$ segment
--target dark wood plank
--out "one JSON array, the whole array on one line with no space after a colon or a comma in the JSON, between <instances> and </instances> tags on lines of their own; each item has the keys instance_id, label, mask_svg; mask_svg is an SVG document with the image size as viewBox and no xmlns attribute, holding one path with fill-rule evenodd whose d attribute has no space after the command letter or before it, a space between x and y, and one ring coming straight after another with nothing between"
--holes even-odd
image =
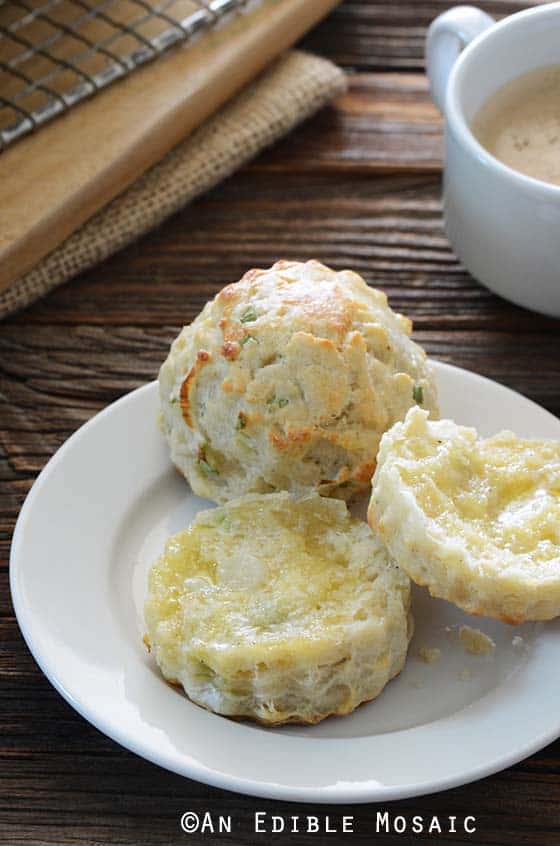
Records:
<instances>
[{"instance_id":1,"label":"dark wood plank","mask_svg":"<svg viewBox=\"0 0 560 846\"><path fill-rule=\"evenodd\" d=\"M454 4L448 0L412 0L392 2L388 0L345 0L329 17L304 39L303 46L307 49L325 53L340 65L356 70L365 71L405 70L418 71L424 68L424 40L427 27L436 16ZM483 0L473 4L483 9L497 19L540 3L521 0Z\"/></svg>"},{"instance_id":2,"label":"dark wood plank","mask_svg":"<svg viewBox=\"0 0 560 846\"><path fill-rule=\"evenodd\" d=\"M349 91L318 116L278 145L266 157L259 157L252 170L298 173L345 171L366 174L396 172L439 172L442 165L442 118L430 98L426 76L420 74L396 73L382 74L361 73L349 75Z\"/></svg>"},{"instance_id":3,"label":"dark wood plank","mask_svg":"<svg viewBox=\"0 0 560 846\"><path fill-rule=\"evenodd\" d=\"M75 325L86 371L92 349L97 351L104 338L103 327L120 327L113 338L121 350L107 353L105 385L118 383L128 355L143 378L146 363L158 348L162 331L171 334L182 323L190 320L219 287L238 278L250 266L267 266L278 257L303 259L315 257L337 267L354 267L372 284L385 288L395 308L410 314L419 329L455 330L459 328L556 334L558 322L517 308L490 294L466 273L451 251L443 229L439 178L419 175L364 178L362 174L308 174L272 173L265 178L258 169L247 169L177 215L142 240L141 254L135 245L51 294L46 300L7 320L2 334L5 347L2 368L17 379L35 362L34 382L41 383L43 370L62 367L65 375L48 401L59 405L65 392L77 390L82 401L88 394L90 383L80 375L71 389L72 371L78 366L72 355L76 341L70 333L60 338L61 350L52 350L50 332L41 333L37 327ZM31 351L22 333L33 335L38 352Z\"/></svg>"}]
</instances>

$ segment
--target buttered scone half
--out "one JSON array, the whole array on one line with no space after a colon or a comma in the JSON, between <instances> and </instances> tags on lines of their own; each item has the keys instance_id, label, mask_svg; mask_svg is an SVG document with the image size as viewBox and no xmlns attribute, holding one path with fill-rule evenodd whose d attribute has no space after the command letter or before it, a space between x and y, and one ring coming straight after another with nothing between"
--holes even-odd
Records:
<instances>
[{"instance_id":1,"label":"buttered scone half","mask_svg":"<svg viewBox=\"0 0 560 846\"><path fill-rule=\"evenodd\" d=\"M427 413L418 408L410 410L405 419L382 437L368 515L370 525L384 540L391 555L416 583L428 586L431 594L450 601L470 613L497 618L514 625L529 620L546 620L560 615L560 442L524 440L507 431L483 440L474 429L460 426L449 420L429 421Z\"/></svg>"},{"instance_id":2,"label":"buttered scone half","mask_svg":"<svg viewBox=\"0 0 560 846\"><path fill-rule=\"evenodd\" d=\"M195 493L221 503L245 493L287 490L300 495L314 490L348 500L354 493L368 491L381 435L416 402L437 415L436 389L424 351L410 339L411 322L390 310L385 293L368 287L360 276L350 271L336 272L313 260L305 263L281 261L266 270L250 270L238 283L227 285L177 337L159 374L162 428L170 445L172 461L188 480Z\"/></svg>"},{"instance_id":3,"label":"buttered scone half","mask_svg":"<svg viewBox=\"0 0 560 846\"><path fill-rule=\"evenodd\" d=\"M412 627L409 578L387 558L385 550L366 524L351 517L342 501L313 495L295 502L285 492L267 495L249 494L216 509L200 512L189 528L169 540L163 554L150 573L145 613L147 641L166 680L182 686L191 700L218 714L249 718L268 725L290 722L315 723L332 714L346 715L363 702L375 698L404 665Z\"/></svg>"}]
</instances>

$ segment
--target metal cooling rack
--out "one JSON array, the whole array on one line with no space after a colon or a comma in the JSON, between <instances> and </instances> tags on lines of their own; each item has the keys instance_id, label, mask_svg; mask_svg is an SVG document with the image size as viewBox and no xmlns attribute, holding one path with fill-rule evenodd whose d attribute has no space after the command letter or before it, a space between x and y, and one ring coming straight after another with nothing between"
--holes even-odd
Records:
<instances>
[{"instance_id":1,"label":"metal cooling rack","mask_svg":"<svg viewBox=\"0 0 560 846\"><path fill-rule=\"evenodd\" d=\"M258 0L117 0L0 0L0 149L53 118L172 47L221 22L225 17L256 4Z\"/></svg>"}]
</instances>

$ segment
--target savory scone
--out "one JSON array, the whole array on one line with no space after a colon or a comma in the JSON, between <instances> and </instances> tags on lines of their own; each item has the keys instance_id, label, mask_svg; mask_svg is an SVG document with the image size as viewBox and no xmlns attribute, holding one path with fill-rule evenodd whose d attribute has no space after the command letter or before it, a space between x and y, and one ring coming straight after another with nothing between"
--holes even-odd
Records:
<instances>
[{"instance_id":1,"label":"savory scone","mask_svg":"<svg viewBox=\"0 0 560 846\"><path fill-rule=\"evenodd\" d=\"M343 502L313 494L297 502L284 492L275 494L249 494L216 509L201 512L187 530L169 539L164 553L151 571L145 613L148 643L166 680L181 685L193 701L219 714L251 718L272 725L288 722L315 723L332 714L347 714L364 701L374 699L404 664L412 628L409 578L391 562L365 522L351 518Z\"/></svg>"},{"instance_id":2,"label":"savory scone","mask_svg":"<svg viewBox=\"0 0 560 846\"><path fill-rule=\"evenodd\" d=\"M427 413L418 408L409 411L403 423L398 423L382 437L368 515L371 527L383 538L391 555L415 582L428 587L432 595L449 600L470 613L497 618L515 625L527 620L546 620L560 615L560 442L522 440L506 430L488 439L480 439L474 429L460 426L449 420L429 421Z\"/></svg>"},{"instance_id":3,"label":"savory scone","mask_svg":"<svg viewBox=\"0 0 560 846\"><path fill-rule=\"evenodd\" d=\"M172 460L197 494L221 503L245 493L289 490L299 495L314 490L348 500L355 492L368 490L381 435L416 402L437 415L436 390L424 351L410 340L411 322L390 310L385 293L369 288L361 277L350 271L336 272L313 260L303 263L282 261L267 270L250 270L239 282L225 287L177 337L160 372L161 424L169 442Z\"/></svg>"}]
</instances>

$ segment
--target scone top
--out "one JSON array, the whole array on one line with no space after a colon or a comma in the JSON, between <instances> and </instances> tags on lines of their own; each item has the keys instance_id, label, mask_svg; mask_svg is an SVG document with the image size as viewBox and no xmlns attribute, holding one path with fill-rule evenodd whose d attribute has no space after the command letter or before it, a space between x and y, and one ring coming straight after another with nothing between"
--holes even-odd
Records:
<instances>
[{"instance_id":1,"label":"scone top","mask_svg":"<svg viewBox=\"0 0 560 846\"><path fill-rule=\"evenodd\" d=\"M368 287L361 277L350 271L336 272L313 260L305 263L282 261L267 270L250 270L239 282L226 286L180 334L159 374L163 427L170 443L172 459L197 493L220 502L244 493L289 490L299 494L314 490L348 499L356 491L366 490L375 467L375 458L381 435L416 402L437 415L435 386L423 351L410 338L411 322L390 310L384 293Z\"/></svg>"}]
</instances>

